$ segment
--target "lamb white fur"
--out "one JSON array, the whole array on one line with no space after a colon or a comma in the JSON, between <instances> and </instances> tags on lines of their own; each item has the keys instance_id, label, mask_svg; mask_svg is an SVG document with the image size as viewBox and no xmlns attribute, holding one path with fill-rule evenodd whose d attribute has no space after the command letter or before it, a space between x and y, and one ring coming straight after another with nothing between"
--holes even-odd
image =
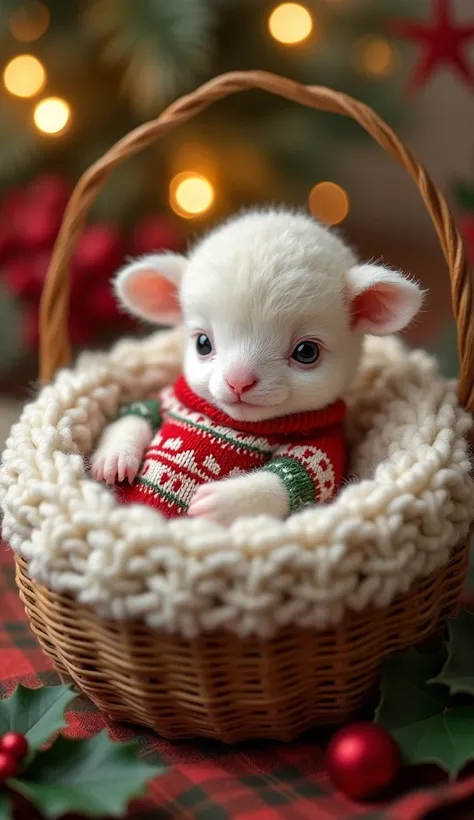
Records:
<instances>
[{"instance_id":1,"label":"lamb white fur","mask_svg":"<svg viewBox=\"0 0 474 820\"><path fill-rule=\"evenodd\" d=\"M343 395L352 383L358 366L365 334L384 335L404 328L421 306L423 295L419 287L400 273L378 265L360 264L351 249L334 233L307 216L283 210L269 210L236 217L210 233L192 251L188 258L174 254L152 254L128 265L118 274L115 283L117 296L126 309L144 319L161 324L184 323L186 341L183 368L188 383L195 393L237 420L256 421L324 407ZM198 487L187 513L192 517L202 517L227 525L237 516L265 514L283 518L289 513L288 494L279 477L272 473L255 473ZM92 475L113 484L117 480L134 480L153 431L143 419L124 418L107 427L92 460ZM300 364L291 355L302 341L316 345L320 355L312 365ZM196 340L204 334L213 351L204 357L197 352Z\"/></svg>"}]
</instances>

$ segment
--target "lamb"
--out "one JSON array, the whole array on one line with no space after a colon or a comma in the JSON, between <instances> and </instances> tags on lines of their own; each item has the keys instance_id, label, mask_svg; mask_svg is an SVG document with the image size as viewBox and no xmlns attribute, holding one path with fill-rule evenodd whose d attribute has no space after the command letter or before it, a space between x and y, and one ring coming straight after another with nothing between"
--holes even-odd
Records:
<instances>
[{"instance_id":1,"label":"lamb","mask_svg":"<svg viewBox=\"0 0 474 820\"><path fill-rule=\"evenodd\" d=\"M118 274L114 284L118 300L131 314L159 325L182 324L184 336L183 374L175 385L154 398L121 409L120 418L106 428L90 464L93 477L117 485L123 502L150 503L168 517L185 514L228 525L237 517L263 514L283 518L307 504L329 502L341 483L345 468L344 395L353 380L359 363L365 334L384 335L400 331L414 318L425 296L418 284L400 272L380 265L360 263L353 251L335 231L326 228L307 215L283 209L268 209L240 214L210 232L186 256L168 253L151 254L127 264Z\"/></svg>"}]
</instances>

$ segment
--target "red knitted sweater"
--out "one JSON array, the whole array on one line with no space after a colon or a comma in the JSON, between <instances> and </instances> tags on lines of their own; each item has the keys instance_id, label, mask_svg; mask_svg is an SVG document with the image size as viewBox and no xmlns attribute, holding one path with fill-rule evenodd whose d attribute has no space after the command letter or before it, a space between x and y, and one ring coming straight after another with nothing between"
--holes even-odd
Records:
<instances>
[{"instance_id":1,"label":"red knitted sweater","mask_svg":"<svg viewBox=\"0 0 474 820\"><path fill-rule=\"evenodd\" d=\"M120 498L127 503L137 502L153 506L168 518L185 514L198 485L245 474L256 469L270 470L280 477L288 491L292 512L308 504L328 501L338 488L343 474L345 453L343 426L346 405L341 399L321 410L305 412L253 423L236 421L199 397L189 387L181 376L172 388L165 389L157 398L150 401L136 402L121 409L119 416L134 414L146 418L156 433L147 450L139 474L132 485L120 485Z\"/></svg>"}]
</instances>

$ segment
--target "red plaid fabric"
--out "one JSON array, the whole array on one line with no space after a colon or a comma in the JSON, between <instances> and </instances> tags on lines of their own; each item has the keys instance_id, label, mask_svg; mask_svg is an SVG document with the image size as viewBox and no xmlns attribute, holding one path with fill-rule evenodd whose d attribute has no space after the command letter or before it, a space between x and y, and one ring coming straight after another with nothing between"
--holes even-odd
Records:
<instances>
[{"instance_id":1,"label":"red plaid fabric","mask_svg":"<svg viewBox=\"0 0 474 820\"><path fill-rule=\"evenodd\" d=\"M449 784L433 766L408 769L405 779L387 803L366 805L355 804L336 792L329 782L324 767L324 745L322 737L314 734L292 744L262 743L247 743L232 747L204 740L174 743L161 739L146 729L133 730L107 721L85 696L74 701L68 713L68 736L78 738L88 737L107 727L113 738L122 740L136 738L143 756L168 764L167 772L150 784L147 797L132 804L128 816L129 820L298 820L419 820L423 818L457 820L474 818L474 775L470 774L457 783ZM0 544L0 697L8 696L19 681L30 687L60 682L49 661L39 648L30 630L15 587L12 557L8 549Z\"/></svg>"}]
</instances>

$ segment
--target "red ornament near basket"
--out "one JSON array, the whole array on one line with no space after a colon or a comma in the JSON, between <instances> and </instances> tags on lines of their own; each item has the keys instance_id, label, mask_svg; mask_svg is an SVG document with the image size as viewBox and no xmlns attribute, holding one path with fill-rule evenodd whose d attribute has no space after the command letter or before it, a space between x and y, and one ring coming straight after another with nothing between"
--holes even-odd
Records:
<instances>
[{"instance_id":1,"label":"red ornament near basket","mask_svg":"<svg viewBox=\"0 0 474 820\"><path fill-rule=\"evenodd\" d=\"M28 742L24 734L14 731L10 731L0 737L0 752L11 756L18 762L22 761L26 756L28 752Z\"/></svg>"},{"instance_id":2,"label":"red ornament near basket","mask_svg":"<svg viewBox=\"0 0 474 820\"><path fill-rule=\"evenodd\" d=\"M326 753L326 764L329 776L334 785L347 796L355 800L366 800L379 795L393 783L401 767L401 756L395 741L385 729L373 723L354 723L338 731L331 740Z\"/></svg>"}]
</instances>

